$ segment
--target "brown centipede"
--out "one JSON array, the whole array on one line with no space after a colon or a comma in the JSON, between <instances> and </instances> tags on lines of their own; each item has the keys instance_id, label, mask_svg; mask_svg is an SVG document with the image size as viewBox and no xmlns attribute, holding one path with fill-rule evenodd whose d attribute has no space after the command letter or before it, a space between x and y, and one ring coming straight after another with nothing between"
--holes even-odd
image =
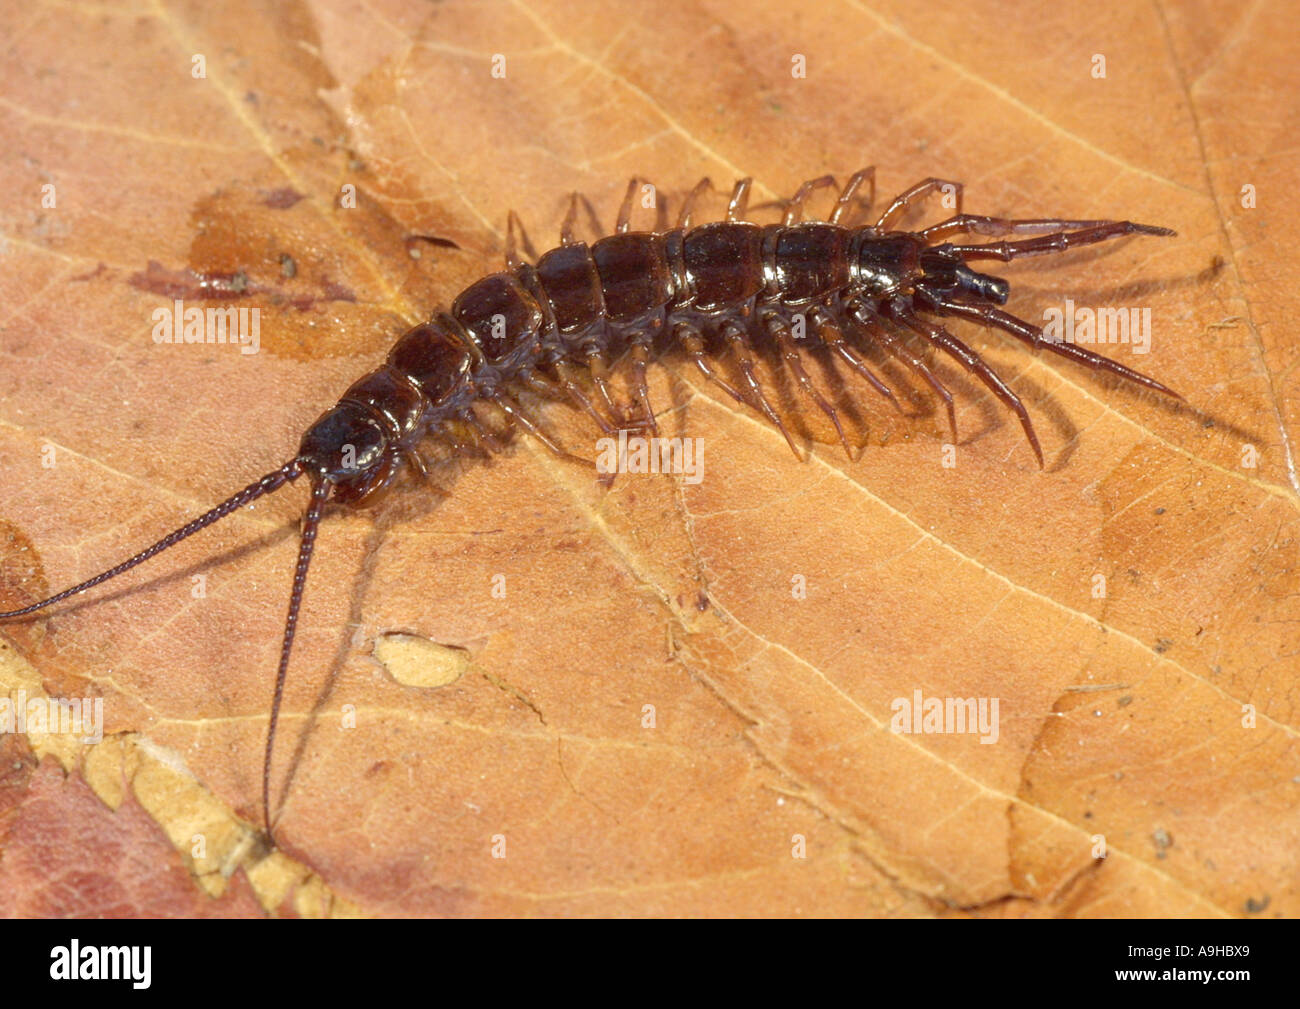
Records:
<instances>
[{"instance_id":1,"label":"brown centipede","mask_svg":"<svg viewBox=\"0 0 1300 1009\"><path fill-rule=\"evenodd\" d=\"M874 169L857 171L840 191L826 221L804 220L804 204L817 189L838 188L830 175L805 182L785 204L780 224L761 225L745 220L751 181L736 182L724 220L692 226L692 210L711 183L703 179L687 195L674 228L636 233L629 227L638 178L630 182L613 233L588 245L574 237L581 197L574 193L561 228L560 245L526 262L517 249L532 250L515 213L509 214L504 269L472 283L444 310L402 335L378 368L358 379L306 432L291 460L123 562L38 602L0 614L0 620L25 616L114 578L240 508L306 475L311 485L282 639L263 760L262 801L265 832L272 839L270 780L278 719L316 533L327 501L355 507L388 486L404 467L427 476L421 442L438 441L454 456L487 455L503 448L501 435L520 429L563 458L592 465L559 445L514 395L523 390L569 399L608 434L624 429L658 432L646 378L648 366L670 352L686 356L710 382L778 428L798 457L800 450L765 393L755 368L756 354L772 354L832 423L850 459L854 457L835 406L813 381L803 360L812 355L844 363L896 407L899 400L863 354L868 347L896 358L945 402L949 426L956 431L953 395L922 357L907 349L906 333L953 359L1016 415L1041 468L1044 458L1028 412L1011 387L971 348L937 320L950 316L992 326L1027 344L1175 398L1182 398L1161 383L1083 347L1046 337L1042 329L1001 309L1011 293L1007 280L972 270L971 261L1049 254L1134 234L1171 237L1173 230L1122 220L1011 219L963 213L961 184L929 177L897 195L871 223L852 224L860 208L875 203ZM955 194L955 215L917 231L893 230L905 211L933 192ZM610 377L626 361L633 401L620 404ZM1001 239L993 242L951 242L961 235ZM735 368L731 377L714 365L726 357Z\"/></svg>"}]
</instances>

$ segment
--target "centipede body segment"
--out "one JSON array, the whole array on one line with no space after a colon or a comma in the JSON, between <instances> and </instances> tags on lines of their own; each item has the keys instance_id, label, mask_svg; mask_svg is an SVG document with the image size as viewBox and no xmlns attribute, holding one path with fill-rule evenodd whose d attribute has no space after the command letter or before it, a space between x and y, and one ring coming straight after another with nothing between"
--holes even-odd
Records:
<instances>
[{"instance_id":1,"label":"centipede body segment","mask_svg":"<svg viewBox=\"0 0 1300 1009\"><path fill-rule=\"evenodd\" d=\"M883 398L897 406L897 395L870 366L867 348L897 358L944 402L950 426L956 429L953 394L913 346L917 343L954 361L1015 414L1041 467L1044 458L1028 412L1012 388L943 322L946 317L980 323L1040 349L1176 398L1162 383L1078 345L1048 339L1040 328L1001 309L1010 296L1007 280L975 271L969 263L1058 253L1128 235L1169 236L1172 230L1128 221L1000 218L963 213L960 184L929 177L899 194L870 223L853 223L861 207L875 202L874 169L851 175L825 221L803 220L805 203L815 191L836 186L830 175L804 183L785 204L780 224L760 225L745 220L751 180L735 183L724 221L694 224L695 205L711 185L704 179L686 197L674 227L657 233L630 230L637 179L630 182L613 233L588 246L574 235L581 198L575 193L561 227L560 245L527 262L518 251L532 249L512 212L507 223L506 269L472 283L451 304L399 338L383 363L359 379L307 430L293 459L139 553L94 577L38 602L0 615L0 619L22 617L107 581L256 499L306 475L312 490L302 529L271 708L262 776L263 818L268 837L272 836L270 789L273 748L282 696L317 530L328 501L351 507L372 498L405 468L422 475L429 467L420 447L435 440L454 456L500 451L502 426L536 437L558 456L591 465L559 444L516 396L520 390L567 398L607 434L623 428L657 432L646 369L666 355L681 356L730 397L761 415L782 433L797 456L800 451L763 387L755 360L766 355L788 370L802 396L827 415L852 459L838 410L806 365L812 356L846 365ZM956 214L916 232L892 230L909 207L940 191L956 195ZM633 397L622 404L611 380L623 368ZM949 241L960 236L997 241Z\"/></svg>"}]
</instances>

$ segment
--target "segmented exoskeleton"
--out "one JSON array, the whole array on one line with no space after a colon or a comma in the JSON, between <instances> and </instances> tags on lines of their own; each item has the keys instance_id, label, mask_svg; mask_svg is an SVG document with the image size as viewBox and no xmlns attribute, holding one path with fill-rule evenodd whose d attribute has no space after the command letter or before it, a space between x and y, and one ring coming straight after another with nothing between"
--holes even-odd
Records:
<instances>
[{"instance_id":1,"label":"segmented exoskeleton","mask_svg":"<svg viewBox=\"0 0 1300 1009\"><path fill-rule=\"evenodd\" d=\"M956 360L1017 415L1041 467L1042 453L1030 419L1019 398L975 352L932 317L955 316L1001 329L1024 342L1175 397L1163 384L1072 343L1048 340L1041 329L999 309L1010 293L1007 281L971 270L969 261L1053 253L1130 234L1173 236L1169 229L1120 221L1043 219L1017 220L963 214L960 184L929 178L901 193L871 224L849 226L857 205L874 202L874 171L866 168L849 178L825 223L800 220L809 194L836 183L829 175L803 184L786 206L781 224L762 226L744 221L751 180L736 183L724 221L691 226L692 208L710 184L703 179L685 200L676 227L662 232L629 231L636 178L628 188L614 233L588 246L573 235L581 198L575 193L561 229L561 244L529 264L516 253L514 212L509 216L505 270L472 283L450 306L401 336L383 364L354 383L306 432L292 460L119 565L40 602L1 614L0 619L27 615L111 579L267 493L306 474L312 490L302 529L271 709L262 776L263 816L271 837L270 777L275 733L305 582L322 511L328 499L349 505L364 501L392 481L403 464L425 472L418 446L425 438L439 439L457 454L497 450L502 445L479 410L489 405L562 456L577 459L554 442L511 393L525 389L570 397L608 434L624 427L656 430L645 368L665 351L679 351L733 398L760 411L799 450L764 393L754 367L755 351L774 351L807 395L831 420L851 457L837 411L813 382L802 361L807 352L830 352L860 374L877 392L898 404L894 393L870 368L861 351L867 343L896 356L942 398L955 431L954 401L949 390L899 336L905 329ZM906 209L933 191L956 195L956 215L916 232L890 230ZM618 405L608 381L613 364L628 360L635 406ZM984 244L950 243L947 238L963 235L1035 237ZM724 357L734 360L739 389L714 366Z\"/></svg>"}]
</instances>

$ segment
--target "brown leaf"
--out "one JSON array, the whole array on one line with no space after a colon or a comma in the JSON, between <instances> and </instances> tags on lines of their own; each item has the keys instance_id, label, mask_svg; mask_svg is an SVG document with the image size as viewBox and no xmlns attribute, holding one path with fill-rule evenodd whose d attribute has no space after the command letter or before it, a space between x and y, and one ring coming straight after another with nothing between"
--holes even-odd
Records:
<instances>
[{"instance_id":1,"label":"brown leaf","mask_svg":"<svg viewBox=\"0 0 1300 1009\"><path fill-rule=\"evenodd\" d=\"M309 914L1297 915L1297 478L1292 454L1300 389L1283 263L1296 251L1286 214L1295 68L1272 8L1100 6L1077 18L998 4L705 4L671 9L532 1L506 4L167 4L146 12L62 8L6 13L0 132L4 137L0 469L5 475L2 605L20 605L110 565L290 458L301 431L410 324L499 263L507 209L519 210L539 247L552 244L571 190L587 192L608 227L629 175L647 176L675 201L699 178L755 177L755 203L790 194L804 179L876 164L883 198L930 174L964 181L968 211L1016 216L1131 217L1180 232L1007 266L1014 310L1032 321L1070 297L1079 305L1151 308L1152 353L1105 348L1188 397L1178 408L959 323L956 328L1021 392L1043 438L1048 470L1039 472L1015 422L975 383L939 364L960 395L956 468L941 466L946 422L919 388L920 417L900 418L850 378L862 458L846 463L828 426L786 389L812 456L797 462L774 431L677 364L657 371L653 393L669 429L704 439L704 481L625 475L608 491L530 442L462 473L445 503L412 486L372 510L330 515L320 540L288 686L273 788L283 853L261 861L245 830L260 823L261 749L304 491L284 490L88 597L4 630L20 650L0 671L12 691L105 699L105 743L33 740L112 805L124 779L138 804L117 860L83 856L126 888L146 839L139 807L158 819L197 881L124 906L136 913L192 913L206 869L187 853L196 808L227 859L242 857L263 907ZM261 351L152 342L153 312L174 300L261 309ZM891 733L895 701L922 697L999 699L999 735ZM11 827L0 864L68 866ZM577 451L592 451L591 427L557 407L546 418ZM103 817L78 796L66 813L93 838ZM48 767L23 786L37 810L52 782ZM65 913L34 898L21 913Z\"/></svg>"},{"instance_id":2,"label":"brown leaf","mask_svg":"<svg viewBox=\"0 0 1300 1009\"><path fill-rule=\"evenodd\" d=\"M78 775L65 777L53 760L47 760L30 777L27 795L11 819L5 840L6 857L0 863L0 912L6 916L104 918L143 917L261 917L261 910L242 870L237 870L231 889L215 901L196 888L179 855L146 812L130 798L116 811L109 810Z\"/></svg>"}]
</instances>

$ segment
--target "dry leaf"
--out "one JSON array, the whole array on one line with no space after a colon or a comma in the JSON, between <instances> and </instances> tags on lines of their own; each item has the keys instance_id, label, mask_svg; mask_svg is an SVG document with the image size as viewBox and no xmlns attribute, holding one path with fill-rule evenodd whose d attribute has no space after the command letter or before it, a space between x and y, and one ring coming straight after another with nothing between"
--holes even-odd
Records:
<instances>
[{"instance_id":1,"label":"dry leaf","mask_svg":"<svg viewBox=\"0 0 1300 1009\"><path fill-rule=\"evenodd\" d=\"M1186 395L1182 408L958 325L1027 400L1048 454L1041 473L1009 415L951 366L941 372L961 393L955 469L941 465L946 424L918 389L919 418L901 419L851 379L862 458L847 463L822 419L800 409L812 459L798 462L773 430L678 366L657 370L653 392L668 428L704 439L705 479L622 476L610 490L528 442L453 479L447 501L410 486L374 509L330 516L321 535L288 686L274 781L279 853L259 849L261 749L304 492L286 489L101 590L4 629L7 689L104 700L105 742L33 735L44 768L7 782L3 860L53 879L82 861L102 882L71 906L29 894L8 913L200 913L261 913L222 880L247 876L263 908L278 913L607 915L1296 915L1300 764L1296 749L1297 530L1295 294L1279 266L1295 253L1287 212L1296 71L1274 7L1096 5L1077 15L998 4L693 5L530 3L323 3L14 8L4 14L2 212L0 606L16 606L105 568L290 458L302 430L410 324L500 261L507 209L519 210L539 247L552 244L571 190L587 192L608 226L629 175L645 175L675 200L705 174L721 187L752 174L758 202L790 194L803 179L876 164L883 197L929 174L965 181L968 211L1019 216L1129 217L1177 228L1177 240L1139 239L1008 267L1015 311L1034 321L1059 304L1151 308L1151 354L1108 349ZM261 350L153 343L153 312L174 300L261 309ZM894 703L922 697L998 699L998 735L891 733ZM560 407L545 415L569 444L591 451L592 429ZM53 810L74 838L51 853L40 841ZM177 861L194 875L189 892L174 885Z\"/></svg>"},{"instance_id":2,"label":"dry leaf","mask_svg":"<svg viewBox=\"0 0 1300 1009\"><path fill-rule=\"evenodd\" d=\"M9 765L23 770L24 794L7 819L4 840L5 858L0 863L0 912L7 916L40 917L250 917L261 913L253 890L242 868L235 867L231 887L217 900L195 886L182 856L157 832L157 825L130 795L116 811L110 810L77 774L65 777L53 760L48 760L33 772L27 761Z\"/></svg>"}]
</instances>

